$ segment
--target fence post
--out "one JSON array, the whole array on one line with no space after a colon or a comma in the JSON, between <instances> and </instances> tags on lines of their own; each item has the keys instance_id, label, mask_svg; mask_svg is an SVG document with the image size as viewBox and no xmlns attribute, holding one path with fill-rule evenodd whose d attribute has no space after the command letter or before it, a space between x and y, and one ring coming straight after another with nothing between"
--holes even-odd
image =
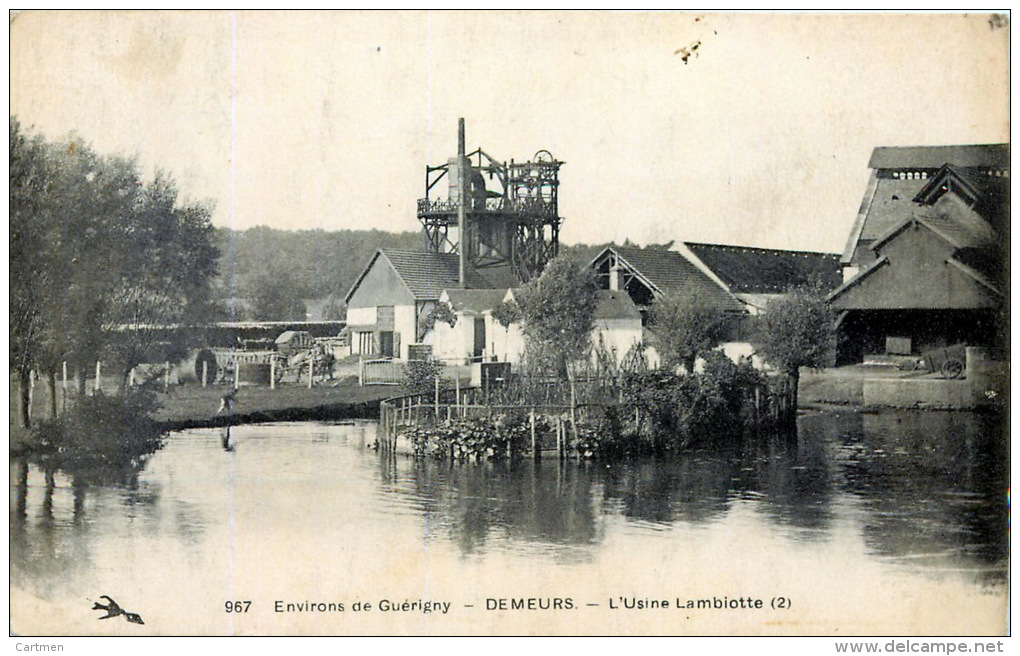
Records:
<instances>
[{"instance_id":1,"label":"fence post","mask_svg":"<svg viewBox=\"0 0 1020 656\"><path fill-rule=\"evenodd\" d=\"M208 361L203 359L202 368L202 388L207 388L208 365Z\"/></svg>"},{"instance_id":2,"label":"fence post","mask_svg":"<svg viewBox=\"0 0 1020 656\"><path fill-rule=\"evenodd\" d=\"M94 394L100 393L101 389L101 361L97 360L96 367L96 378L95 383Z\"/></svg>"},{"instance_id":3,"label":"fence post","mask_svg":"<svg viewBox=\"0 0 1020 656\"><path fill-rule=\"evenodd\" d=\"M66 414L67 396L68 372L67 367L67 361L62 361L62 395L61 412Z\"/></svg>"},{"instance_id":4,"label":"fence post","mask_svg":"<svg viewBox=\"0 0 1020 656\"><path fill-rule=\"evenodd\" d=\"M271 353L270 360L270 389L275 391L275 382L276 360L276 355Z\"/></svg>"},{"instance_id":5,"label":"fence post","mask_svg":"<svg viewBox=\"0 0 1020 656\"><path fill-rule=\"evenodd\" d=\"M359 356L359 386L365 386L364 378L365 380L365 366L363 357Z\"/></svg>"},{"instance_id":6,"label":"fence post","mask_svg":"<svg viewBox=\"0 0 1020 656\"><path fill-rule=\"evenodd\" d=\"M529 414L531 444L531 446L533 457L537 460L540 456L537 448L536 431L536 424L534 407L532 408Z\"/></svg>"},{"instance_id":7,"label":"fence post","mask_svg":"<svg viewBox=\"0 0 1020 656\"><path fill-rule=\"evenodd\" d=\"M30 369L29 376L28 406L28 413L29 418L32 418L32 410L34 398L35 378L35 368Z\"/></svg>"},{"instance_id":8,"label":"fence post","mask_svg":"<svg viewBox=\"0 0 1020 656\"><path fill-rule=\"evenodd\" d=\"M312 389L313 383L313 378L315 359L314 353L312 353L309 358L309 370L308 385L308 389Z\"/></svg>"},{"instance_id":9,"label":"fence post","mask_svg":"<svg viewBox=\"0 0 1020 656\"><path fill-rule=\"evenodd\" d=\"M438 374L434 380L434 400L435 422L438 423L439 421L439 408L440 386L440 380Z\"/></svg>"}]
</instances>

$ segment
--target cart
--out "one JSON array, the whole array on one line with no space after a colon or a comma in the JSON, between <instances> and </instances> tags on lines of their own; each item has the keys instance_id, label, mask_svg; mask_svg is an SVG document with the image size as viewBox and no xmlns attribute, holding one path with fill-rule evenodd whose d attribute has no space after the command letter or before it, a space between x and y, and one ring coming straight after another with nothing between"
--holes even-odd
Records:
<instances>
[{"instance_id":1,"label":"cart","mask_svg":"<svg viewBox=\"0 0 1020 656\"><path fill-rule=\"evenodd\" d=\"M940 372L944 378L954 379L959 378L964 374L966 359L966 345L961 343L944 348L931 350L923 353L923 360L930 373Z\"/></svg>"}]
</instances>

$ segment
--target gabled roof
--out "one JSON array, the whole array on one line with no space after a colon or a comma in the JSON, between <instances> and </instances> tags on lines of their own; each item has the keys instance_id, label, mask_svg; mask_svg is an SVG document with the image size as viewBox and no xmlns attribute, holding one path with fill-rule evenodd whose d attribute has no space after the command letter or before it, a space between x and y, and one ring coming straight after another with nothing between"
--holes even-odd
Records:
<instances>
[{"instance_id":1,"label":"gabled roof","mask_svg":"<svg viewBox=\"0 0 1020 656\"><path fill-rule=\"evenodd\" d=\"M858 284L883 266L888 265L889 261L888 257L881 257L859 272L855 276L838 287L829 294L828 301L831 302L848 290Z\"/></svg>"},{"instance_id":2,"label":"gabled roof","mask_svg":"<svg viewBox=\"0 0 1020 656\"><path fill-rule=\"evenodd\" d=\"M879 253L886 244L908 227L915 224L924 226L956 249L977 249L990 247L993 233L989 227L987 231L978 230L976 226L969 226L947 214L934 212L927 208L919 208L907 219L900 224L892 228L878 238L870 245L872 249Z\"/></svg>"},{"instance_id":3,"label":"gabled roof","mask_svg":"<svg viewBox=\"0 0 1020 656\"><path fill-rule=\"evenodd\" d=\"M369 271L380 261L388 263L416 300L437 300L444 289L459 287L459 259L456 253L440 253L390 249L379 249L353 284L344 301L349 302L351 297ZM466 273L466 289L506 289L504 271L500 270L486 273L487 269L476 269L470 266Z\"/></svg>"},{"instance_id":4,"label":"gabled roof","mask_svg":"<svg viewBox=\"0 0 1020 656\"><path fill-rule=\"evenodd\" d=\"M447 297L451 306L455 312L461 312L473 314L480 314L497 306L502 302L507 292L507 288L498 288L496 289L447 289L443 292Z\"/></svg>"},{"instance_id":5,"label":"gabled roof","mask_svg":"<svg viewBox=\"0 0 1020 656\"><path fill-rule=\"evenodd\" d=\"M597 320L631 319L640 322L641 315L636 306L628 294L624 291L598 290L597 295L597 300L594 317Z\"/></svg>"},{"instance_id":6,"label":"gabled roof","mask_svg":"<svg viewBox=\"0 0 1020 656\"><path fill-rule=\"evenodd\" d=\"M941 194L939 184L949 170L969 189L976 189L985 197L976 209L995 226L1004 221L999 215L1004 213L1003 206L1008 204L1009 143L983 145L890 147L879 147L874 149L869 166L874 169L841 260L845 264L861 261L858 254L863 247L912 218L919 202L935 202ZM922 171L924 177L900 178L894 173L879 173L887 170Z\"/></svg>"},{"instance_id":7,"label":"gabled roof","mask_svg":"<svg viewBox=\"0 0 1020 656\"><path fill-rule=\"evenodd\" d=\"M973 145L921 146L893 147L878 147L874 149L869 164L871 169L939 169L943 164L950 163L958 166L991 168L1010 168L1009 144L982 144Z\"/></svg>"},{"instance_id":8,"label":"gabled roof","mask_svg":"<svg viewBox=\"0 0 1020 656\"><path fill-rule=\"evenodd\" d=\"M734 293L772 294L785 292L819 278L829 290L838 286L841 276L838 254L770 249L751 247L684 242L688 249Z\"/></svg>"},{"instance_id":9,"label":"gabled roof","mask_svg":"<svg viewBox=\"0 0 1020 656\"><path fill-rule=\"evenodd\" d=\"M743 306L729 293L681 254L674 251L655 249L642 249L611 246L606 248L592 260L592 264L603 258L607 252L614 252L621 261L638 277L656 292L662 294L684 291L697 293L702 299L717 304L722 310L743 311Z\"/></svg>"}]
</instances>

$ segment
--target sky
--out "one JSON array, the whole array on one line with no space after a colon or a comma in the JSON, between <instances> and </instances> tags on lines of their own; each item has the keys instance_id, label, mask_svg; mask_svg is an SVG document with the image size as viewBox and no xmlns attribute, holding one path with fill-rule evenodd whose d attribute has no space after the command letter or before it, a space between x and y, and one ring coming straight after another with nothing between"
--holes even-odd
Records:
<instances>
[{"instance_id":1,"label":"sky","mask_svg":"<svg viewBox=\"0 0 1020 656\"><path fill-rule=\"evenodd\" d=\"M565 162L560 177L561 241L571 243L692 241L835 252L842 250L863 195L871 150L876 146L995 143L1008 141L1008 23L982 14L894 14L502 12L67 12L18 13L10 25L10 111L30 130L56 140L73 132L101 153L135 156L147 178L160 168L174 176L185 199L212 202L214 224L236 228L418 230L414 201L423 194L425 167L456 155L457 117L466 119L468 150L480 147L499 160L526 160L543 148Z\"/></svg>"}]
</instances>

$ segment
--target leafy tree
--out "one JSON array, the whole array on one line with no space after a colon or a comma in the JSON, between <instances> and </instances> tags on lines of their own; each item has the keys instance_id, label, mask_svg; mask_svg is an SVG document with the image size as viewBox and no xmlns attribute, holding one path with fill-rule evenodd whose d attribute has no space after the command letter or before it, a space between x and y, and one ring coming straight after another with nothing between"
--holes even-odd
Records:
<instances>
[{"instance_id":1,"label":"leafy tree","mask_svg":"<svg viewBox=\"0 0 1020 656\"><path fill-rule=\"evenodd\" d=\"M269 321L302 321L306 319L307 310L301 298L299 287L291 273L278 264L269 267L253 276L248 283L248 296L251 302L254 319Z\"/></svg>"},{"instance_id":2,"label":"leafy tree","mask_svg":"<svg viewBox=\"0 0 1020 656\"><path fill-rule=\"evenodd\" d=\"M378 230L342 230L336 231L308 230L292 231L260 226L241 231L235 231L225 228L216 229L215 243L224 254L226 262L214 284L222 298L229 297L234 290L235 282L255 279L269 262L287 273L293 285L291 292L301 298L325 298L333 295L342 299L375 251L380 248L392 248L408 250L423 250L423 242L420 232L391 233Z\"/></svg>"},{"instance_id":3,"label":"leafy tree","mask_svg":"<svg viewBox=\"0 0 1020 656\"><path fill-rule=\"evenodd\" d=\"M182 331L164 331L163 326L193 325L207 319L211 312L209 283L216 270L219 253L212 243L211 210L203 205L179 205L176 185L166 174L158 173L155 179L140 192L124 230L119 278L112 289L105 328L108 332L128 325L111 344L110 349L122 367L122 385L126 383L129 371L149 357L154 343L162 339L160 358L177 361L186 354L187 348Z\"/></svg>"},{"instance_id":4,"label":"leafy tree","mask_svg":"<svg viewBox=\"0 0 1020 656\"><path fill-rule=\"evenodd\" d=\"M526 286L518 296L517 300L523 325L528 360L533 363L550 362L561 377L567 377L568 364L585 359L591 347L591 333L594 327L594 313L597 297L595 274L591 268L557 257L549 263L541 275Z\"/></svg>"},{"instance_id":5,"label":"leafy tree","mask_svg":"<svg viewBox=\"0 0 1020 656\"><path fill-rule=\"evenodd\" d=\"M9 195L10 278L9 315L10 334L9 345L9 365L11 372L17 374L19 385L18 415L20 424L27 427L30 423L28 397L31 369L40 350L42 322L40 306L46 290L52 282L53 271L48 262L40 262L35 256L46 251L44 233L36 219L40 212L41 199L49 176L42 140L37 137L30 137L25 134L16 118L11 117L9 126L10 140Z\"/></svg>"},{"instance_id":6,"label":"leafy tree","mask_svg":"<svg viewBox=\"0 0 1020 656\"><path fill-rule=\"evenodd\" d=\"M672 370L682 364L688 374L693 373L696 359L717 347L725 336L727 320L723 311L703 299L694 291L670 294L658 299L652 307L650 321L658 340L658 351L665 367Z\"/></svg>"},{"instance_id":7,"label":"leafy tree","mask_svg":"<svg viewBox=\"0 0 1020 656\"><path fill-rule=\"evenodd\" d=\"M208 300L208 284L215 271L218 252L213 246L209 210L197 205L178 206L175 184L163 174L146 187L141 181L134 160L100 156L75 136L54 144L23 135L16 119L11 117L12 278L12 363L23 369L39 368L47 372L51 387L61 360L76 364L79 392L84 392L84 368L99 356L119 359L125 375L157 338L154 330L124 330L125 325L146 326L190 321Z\"/></svg>"},{"instance_id":8,"label":"leafy tree","mask_svg":"<svg viewBox=\"0 0 1020 656\"><path fill-rule=\"evenodd\" d=\"M760 316L752 342L758 354L767 362L791 378L793 407L797 408L797 390L801 367L821 368L828 364L835 332L834 314L826 301L825 287L819 282L793 289L787 296L769 303L764 314Z\"/></svg>"},{"instance_id":9,"label":"leafy tree","mask_svg":"<svg viewBox=\"0 0 1020 656\"><path fill-rule=\"evenodd\" d=\"M328 321L342 321L346 319L347 313L347 307L341 295L335 294L330 294L327 298L323 311L323 318Z\"/></svg>"}]
</instances>

